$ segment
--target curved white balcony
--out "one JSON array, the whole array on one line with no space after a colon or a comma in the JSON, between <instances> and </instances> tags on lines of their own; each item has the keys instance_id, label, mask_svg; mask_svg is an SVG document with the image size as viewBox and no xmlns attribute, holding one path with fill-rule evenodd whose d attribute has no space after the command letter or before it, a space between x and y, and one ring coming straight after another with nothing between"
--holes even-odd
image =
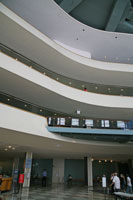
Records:
<instances>
[{"instance_id":1,"label":"curved white balcony","mask_svg":"<svg viewBox=\"0 0 133 200\"><path fill-rule=\"evenodd\" d=\"M67 49L56 43L47 37L39 31L25 21L23 20L14 13L1 4L0 5L0 11L1 9L0 18L2 25L0 31L1 37L0 42L12 48L18 52L26 56L39 64L43 65L54 72L58 72L61 74L74 79L92 82L93 83L124 86L131 86L132 88L133 82L132 76L133 68L131 64L112 63L96 61L92 59L89 59ZM128 38L126 45L124 44L124 53L130 51L132 47L132 41ZM123 47L118 45L117 51ZM128 35L127 34L122 37L128 37ZM130 49L126 49L127 44L127 47L131 47ZM56 5L53 2L52 5ZM111 32L106 34L112 34ZM59 38L53 38L57 40ZM103 36L105 34L102 32ZM130 34L129 37L132 37ZM100 51L102 52L102 48ZM113 48L113 52L115 51Z\"/></svg>"},{"instance_id":2,"label":"curved white balcony","mask_svg":"<svg viewBox=\"0 0 133 200\"><path fill-rule=\"evenodd\" d=\"M69 15L62 9L52 0L51 1L31 0L25 0L21 1L13 0L1 0L4 4L16 13L31 25L39 30L53 40L59 41L61 43L70 47L77 49L77 53L79 50L90 53L92 59L111 62L129 63L133 63L132 51L133 49L133 35L129 34L109 32L98 30L91 27L87 26L76 20Z\"/></svg>"},{"instance_id":3,"label":"curved white balcony","mask_svg":"<svg viewBox=\"0 0 133 200\"><path fill-rule=\"evenodd\" d=\"M0 119L0 140L1 144L11 144L16 147L16 152L19 152L21 148L21 152L30 151L34 153L39 153L39 156L43 152L44 155L69 157L72 158L78 157L78 158L90 155L100 158L106 158L104 157L111 158L121 160L129 158L132 158L132 152L133 148L132 144L126 143L127 144L122 144L114 142L90 141L86 140L74 139L66 137L61 136L50 132L46 129L47 123L46 118L9 106L0 103L0 112L2 116Z\"/></svg>"},{"instance_id":4,"label":"curved white balcony","mask_svg":"<svg viewBox=\"0 0 133 200\"><path fill-rule=\"evenodd\" d=\"M89 92L85 92L65 85L54 80L39 72L32 69L18 61L10 57L9 57L2 53L0 53L0 91L4 92L28 101L32 103L32 102L38 105L52 109L63 112L70 114L75 114L76 110L80 110L82 116L90 117L95 118L118 119L132 119L133 113L133 97L119 96L107 95L97 94Z\"/></svg>"}]
</instances>

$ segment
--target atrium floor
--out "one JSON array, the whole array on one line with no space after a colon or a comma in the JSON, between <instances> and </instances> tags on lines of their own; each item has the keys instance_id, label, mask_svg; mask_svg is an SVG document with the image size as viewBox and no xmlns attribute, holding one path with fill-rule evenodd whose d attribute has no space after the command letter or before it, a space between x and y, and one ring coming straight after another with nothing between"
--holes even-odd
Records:
<instances>
[{"instance_id":1,"label":"atrium floor","mask_svg":"<svg viewBox=\"0 0 133 200\"><path fill-rule=\"evenodd\" d=\"M44 188L38 187L37 188L33 187L29 189L23 189L22 193L20 194L5 193L2 193L0 196L0 200L104 200L104 199L108 200L113 200L114 198L114 197L109 195L105 195L99 192L93 191L92 188L88 188L87 186L74 186L68 187L61 185L54 185L56 186L48 187Z\"/></svg>"}]
</instances>

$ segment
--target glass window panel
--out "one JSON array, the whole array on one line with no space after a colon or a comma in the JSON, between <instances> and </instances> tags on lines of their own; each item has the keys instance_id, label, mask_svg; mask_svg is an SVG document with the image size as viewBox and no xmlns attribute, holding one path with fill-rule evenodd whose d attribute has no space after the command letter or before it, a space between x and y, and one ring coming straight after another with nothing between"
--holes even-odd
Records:
<instances>
[{"instance_id":1,"label":"glass window panel","mask_svg":"<svg viewBox=\"0 0 133 200\"><path fill-rule=\"evenodd\" d=\"M79 126L79 119L76 119L72 118L72 126Z\"/></svg>"}]
</instances>

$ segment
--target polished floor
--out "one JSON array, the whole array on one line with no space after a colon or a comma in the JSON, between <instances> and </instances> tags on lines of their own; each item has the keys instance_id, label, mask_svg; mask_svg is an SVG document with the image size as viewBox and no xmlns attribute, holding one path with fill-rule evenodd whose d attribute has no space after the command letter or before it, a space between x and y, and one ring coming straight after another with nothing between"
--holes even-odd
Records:
<instances>
[{"instance_id":1,"label":"polished floor","mask_svg":"<svg viewBox=\"0 0 133 200\"><path fill-rule=\"evenodd\" d=\"M23 189L21 194L12 194L12 192L6 193L2 193L0 196L0 200L104 200L102 199L110 200L114 199L114 197L107 194L105 195L100 192L95 191L94 192L92 188L89 188L85 186L74 186L68 187L60 185L55 185L55 186L43 188L40 187L36 188L35 187L28 189Z\"/></svg>"}]
</instances>

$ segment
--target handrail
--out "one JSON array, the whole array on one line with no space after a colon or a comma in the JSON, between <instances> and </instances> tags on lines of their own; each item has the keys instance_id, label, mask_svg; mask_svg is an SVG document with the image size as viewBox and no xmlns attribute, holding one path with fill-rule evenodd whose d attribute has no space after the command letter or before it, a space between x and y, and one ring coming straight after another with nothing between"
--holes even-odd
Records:
<instances>
[{"instance_id":1,"label":"handrail","mask_svg":"<svg viewBox=\"0 0 133 200\"><path fill-rule=\"evenodd\" d=\"M0 44L0 49L1 51L9 56L14 58L25 64L29 67L31 67L36 70L48 76L53 79L57 80L62 83L78 89L82 90L87 87L87 91L95 93L111 95L129 96L133 96L133 87L117 86L107 85L97 84L86 82L81 81L79 80L75 80L71 78L69 78L63 75L58 74L50 70L49 70L44 66L42 66L33 61L17 52L1 43Z\"/></svg>"},{"instance_id":2,"label":"handrail","mask_svg":"<svg viewBox=\"0 0 133 200\"><path fill-rule=\"evenodd\" d=\"M49 109L35 104L30 102L11 95L7 94L3 92L0 92L0 99L2 103L15 107L22 109L26 111L30 112L43 116L47 117L49 121L49 118L51 118L51 123L47 123L51 126L74 127L86 128L85 123L85 121L87 118L83 116L82 117L78 115L74 114L74 115L69 114L60 112L55 110ZM101 124L101 120L108 120L106 119L90 119L92 120L96 123L95 124L94 126L87 127L90 128L98 128L115 129L121 129L116 126L117 122L117 120L109 120L110 127L102 127ZM67 122L65 125L57 124L58 117L59 118L65 118ZM72 125L72 119L74 118L79 119L80 122L78 126L76 126ZM132 121L123 120L126 124L130 123ZM133 129L133 124L131 124L132 126L127 129Z\"/></svg>"}]
</instances>

